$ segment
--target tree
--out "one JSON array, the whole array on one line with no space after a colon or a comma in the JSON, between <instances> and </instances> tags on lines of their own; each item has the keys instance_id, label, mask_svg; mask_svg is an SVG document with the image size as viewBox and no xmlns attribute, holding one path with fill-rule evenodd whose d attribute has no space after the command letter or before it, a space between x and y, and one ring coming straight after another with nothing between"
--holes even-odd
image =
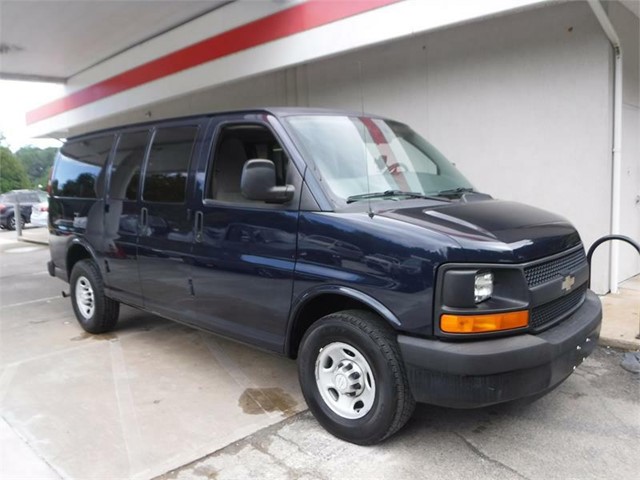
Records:
<instances>
[{"instance_id":1,"label":"tree","mask_svg":"<svg viewBox=\"0 0 640 480\"><path fill-rule=\"evenodd\" d=\"M13 153L6 147L0 145L0 194L13 189L28 188L30 183L28 178L24 169Z\"/></svg>"},{"instance_id":2,"label":"tree","mask_svg":"<svg viewBox=\"0 0 640 480\"><path fill-rule=\"evenodd\" d=\"M34 187L47 184L49 176L49 172L53 164L57 149L52 147L43 149L32 146L28 146L20 148L15 155L23 166L29 180Z\"/></svg>"}]
</instances>

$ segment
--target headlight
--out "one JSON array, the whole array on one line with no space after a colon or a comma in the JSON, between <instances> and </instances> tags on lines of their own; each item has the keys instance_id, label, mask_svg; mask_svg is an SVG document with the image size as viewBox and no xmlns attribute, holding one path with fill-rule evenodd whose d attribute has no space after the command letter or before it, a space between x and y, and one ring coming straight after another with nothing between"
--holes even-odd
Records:
<instances>
[{"instance_id":1,"label":"headlight","mask_svg":"<svg viewBox=\"0 0 640 480\"><path fill-rule=\"evenodd\" d=\"M493 292L493 273L489 272L482 273L475 274L474 287L474 297L475 303L480 303L488 299L492 296Z\"/></svg>"}]
</instances>

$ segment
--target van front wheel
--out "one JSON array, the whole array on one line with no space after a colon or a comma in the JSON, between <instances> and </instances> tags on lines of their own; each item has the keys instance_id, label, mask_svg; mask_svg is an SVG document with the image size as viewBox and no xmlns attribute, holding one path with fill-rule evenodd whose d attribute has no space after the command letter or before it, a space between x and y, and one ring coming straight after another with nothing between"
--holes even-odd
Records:
<instances>
[{"instance_id":1,"label":"van front wheel","mask_svg":"<svg viewBox=\"0 0 640 480\"><path fill-rule=\"evenodd\" d=\"M320 424L338 438L361 445L371 445L382 441L393 434L405 424L414 410L415 402L408 385L406 374L399 351L394 330L378 316L369 311L351 310L327 315L313 324L305 334L299 348L298 367L301 388L308 406Z\"/></svg>"},{"instance_id":2,"label":"van front wheel","mask_svg":"<svg viewBox=\"0 0 640 480\"><path fill-rule=\"evenodd\" d=\"M119 303L105 296L102 279L97 267L92 260L80 260L73 267L70 280L72 305L77 319L81 327L86 331L93 334L98 334L110 331L116 326L119 314Z\"/></svg>"}]
</instances>

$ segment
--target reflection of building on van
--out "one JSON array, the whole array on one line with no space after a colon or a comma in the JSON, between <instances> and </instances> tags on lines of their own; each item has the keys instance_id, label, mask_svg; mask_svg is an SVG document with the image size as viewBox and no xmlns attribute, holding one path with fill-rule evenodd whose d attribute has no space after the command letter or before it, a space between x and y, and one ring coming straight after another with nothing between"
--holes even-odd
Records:
<instances>
[{"instance_id":1,"label":"reflection of building on van","mask_svg":"<svg viewBox=\"0 0 640 480\"><path fill-rule=\"evenodd\" d=\"M569 222L552 213L479 193L441 153L405 125L374 116L308 109L270 109L189 117L116 128L71 139L61 148L54 167L50 205L50 273L70 283L72 304L79 323L89 333L103 333L116 327L120 302L297 359L300 382L307 404L321 424L336 436L360 444L378 443L401 428L411 415L416 401L462 408L489 405L544 393L561 383L597 345L602 311L597 297L587 289L589 270L579 235Z\"/></svg>"}]
</instances>

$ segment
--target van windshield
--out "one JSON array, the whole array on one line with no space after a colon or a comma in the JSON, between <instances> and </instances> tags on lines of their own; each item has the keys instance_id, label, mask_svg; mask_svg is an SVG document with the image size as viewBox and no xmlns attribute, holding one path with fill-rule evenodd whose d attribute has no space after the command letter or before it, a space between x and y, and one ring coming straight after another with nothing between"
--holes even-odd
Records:
<instances>
[{"instance_id":1,"label":"van windshield","mask_svg":"<svg viewBox=\"0 0 640 480\"><path fill-rule=\"evenodd\" d=\"M396 200L403 197L436 196L451 197L473 189L472 185L440 152L406 125L396 122L376 118L364 117L310 115L286 117L286 122L293 134L294 139L305 156L313 162L313 167L336 201L344 203L370 198Z\"/></svg>"}]
</instances>

